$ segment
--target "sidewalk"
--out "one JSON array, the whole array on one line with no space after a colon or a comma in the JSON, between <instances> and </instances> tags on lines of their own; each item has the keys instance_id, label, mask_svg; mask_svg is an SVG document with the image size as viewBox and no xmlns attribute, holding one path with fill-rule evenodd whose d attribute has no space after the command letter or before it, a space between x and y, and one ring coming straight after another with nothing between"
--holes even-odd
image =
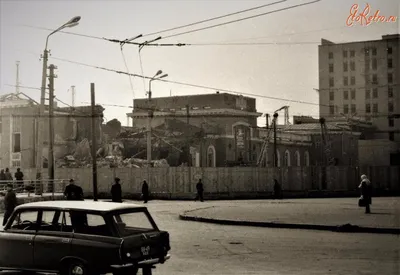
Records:
<instances>
[{"instance_id":1,"label":"sidewalk","mask_svg":"<svg viewBox=\"0 0 400 275\"><path fill-rule=\"evenodd\" d=\"M215 205L207 207L207 202L205 202L202 209L192 210L187 211L180 215L181 219L186 220L206 222L230 225L258 226L263 227L295 228L300 229L326 230L346 232L360 232L379 233L400 234L400 197L395 197L379 198L373 198L371 208L372 214L364 214L364 208L358 208L358 198L312 199L267 200L247 201L233 201L230 203Z\"/></svg>"}]
</instances>

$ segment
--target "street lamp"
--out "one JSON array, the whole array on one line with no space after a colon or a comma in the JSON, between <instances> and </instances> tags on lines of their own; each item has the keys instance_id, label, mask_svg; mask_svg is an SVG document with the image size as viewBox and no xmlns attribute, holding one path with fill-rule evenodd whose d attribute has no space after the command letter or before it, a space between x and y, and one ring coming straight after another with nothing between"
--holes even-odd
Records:
<instances>
[{"instance_id":1,"label":"street lamp","mask_svg":"<svg viewBox=\"0 0 400 275\"><path fill-rule=\"evenodd\" d=\"M45 106L46 81L47 73L47 67L48 55L49 51L47 49L49 37L65 28L73 27L78 25L81 18L80 16L74 17L66 23L61 26L57 29L51 32L46 38L45 48L42 56L43 60L42 76L41 93L40 107L39 111L38 124L37 138L36 167L37 171L36 175L36 179L40 181L42 174L41 176L43 162L42 159L43 134L44 122L43 118ZM38 193L42 193L41 187ZM51 132L48 136L52 136Z\"/></svg>"},{"instance_id":2,"label":"street lamp","mask_svg":"<svg viewBox=\"0 0 400 275\"><path fill-rule=\"evenodd\" d=\"M149 105L148 117L147 134L147 161L149 166L150 166L151 160L151 154L152 150L151 137L152 133L151 132L151 120L153 116L153 110L151 110L150 102L152 93L151 90L151 82L155 80L160 80L158 79L164 78L168 76L168 74L163 74L162 70L158 70L156 74L149 80L149 89L148 93Z\"/></svg>"},{"instance_id":3,"label":"street lamp","mask_svg":"<svg viewBox=\"0 0 400 275\"><path fill-rule=\"evenodd\" d=\"M168 76L168 74L164 74L162 75L161 76L162 72L163 74L162 70L158 70L156 74L149 80L149 89L148 96L150 101L151 99L152 94L151 89L151 85L152 81L164 78ZM160 75L161 75L160 77L159 75Z\"/></svg>"}]
</instances>

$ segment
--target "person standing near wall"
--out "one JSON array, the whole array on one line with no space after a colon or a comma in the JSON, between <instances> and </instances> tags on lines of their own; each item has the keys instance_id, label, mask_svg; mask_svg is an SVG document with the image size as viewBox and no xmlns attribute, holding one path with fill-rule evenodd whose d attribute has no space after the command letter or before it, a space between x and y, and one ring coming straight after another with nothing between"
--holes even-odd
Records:
<instances>
[{"instance_id":1,"label":"person standing near wall","mask_svg":"<svg viewBox=\"0 0 400 275\"><path fill-rule=\"evenodd\" d=\"M204 189L203 184L201 179L200 178L197 184L196 183L197 194L195 200L196 202L198 199L202 202L204 202L204 196L203 198Z\"/></svg>"},{"instance_id":2,"label":"person standing near wall","mask_svg":"<svg viewBox=\"0 0 400 275\"><path fill-rule=\"evenodd\" d=\"M112 202L122 203L122 190L120 182L120 178L116 177L115 180L114 184L112 185L111 190Z\"/></svg>"},{"instance_id":3,"label":"person standing near wall","mask_svg":"<svg viewBox=\"0 0 400 275\"><path fill-rule=\"evenodd\" d=\"M5 171L5 176L7 183L8 183L12 184L13 178L9 170L9 168L6 168Z\"/></svg>"},{"instance_id":4,"label":"person standing near wall","mask_svg":"<svg viewBox=\"0 0 400 275\"><path fill-rule=\"evenodd\" d=\"M13 189L13 185L12 183L8 183L7 186L7 192L4 199L4 207L5 211L3 221L3 226L5 226L7 222L14 210L17 205L17 199L16 194Z\"/></svg>"},{"instance_id":5,"label":"person standing near wall","mask_svg":"<svg viewBox=\"0 0 400 275\"><path fill-rule=\"evenodd\" d=\"M144 180L142 186L142 197L144 201L144 203L147 203L149 198L149 187L146 181L147 180Z\"/></svg>"},{"instance_id":6,"label":"person standing near wall","mask_svg":"<svg viewBox=\"0 0 400 275\"><path fill-rule=\"evenodd\" d=\"M84 197L82 188L80 186L76 185L73 179L70 179L70 181L69 185L67 185L64 192L64 196L65 196L67 200L84 200Z\"/></svg>"},{"instance_id":7,"label":"person standing near wall","mask_svg":"<svg viewBox=\"0 0 400 275\"><path fill-rule=\"evenodd\" d=\"M15 174L14 175L16 180L17 186L18 189L22 191L24 186L23 181L24 175L20 168L17 168L17 170Z\"/></svg>"},{"instance_id":8,"label":"person standing near wall","mask_svg":"<svg viewBox=\"0 0 400 275\"><path fill-rule=\"evenodd\" d=\"M370 214L371 213L370 206L372 203L372 186L370 181L367 176L363 174L361 177L361 182L359 186L359 187L361 191L361 197L359 201L359 206L365 206L365 212L366 214Z\"/></svg>"}]
</instances>

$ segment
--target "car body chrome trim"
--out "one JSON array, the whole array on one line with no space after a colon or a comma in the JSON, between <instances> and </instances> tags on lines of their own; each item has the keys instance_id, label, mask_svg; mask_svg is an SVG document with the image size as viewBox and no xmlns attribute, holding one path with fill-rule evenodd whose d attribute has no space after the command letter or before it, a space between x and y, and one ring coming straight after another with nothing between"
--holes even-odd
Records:
<instances>
[{"instance_id":1,"label":"car body chrome trim","mask_svg":"<svg viewBox=\"0 0 400 275\"><path fill-rule=\"evenodd\" d=\"M158 258L153 258L155 259L151 259L138 262L137 265L147 265L156 264L160 262L160 259ZM111 268L117 268L117 269L121 268L125 268L130 267L135 265L131 263L123 265L112 265ZM168 254L164 257L164 261L169 260L171 256L172 255Z\"/></svg>"}]
</instances>

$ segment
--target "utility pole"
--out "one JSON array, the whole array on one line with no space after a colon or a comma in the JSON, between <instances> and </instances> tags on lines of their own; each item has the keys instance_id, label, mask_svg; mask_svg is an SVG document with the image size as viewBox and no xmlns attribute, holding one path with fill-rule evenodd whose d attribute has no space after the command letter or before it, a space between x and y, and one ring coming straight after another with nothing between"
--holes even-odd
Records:
<instances>
[{"instance_id":1,"label":"utility pole","mask_svg":"<svg viewBox=\"0 0 400 275\"><path fill-rule=\"evenodd\" d=\"M93 197L94 201L98 200L97 179L97 161L96 154L97 150L96 146L97 141L96 136L96 117L95 94L95 83L91 83L91 112L92 144L91 152L92 156L92 160L93 190Z\"/></svg>"},{"instance_id":2,"label":"utility pole","mask_svg":"<svg viewBox=\"0 0 400 275\"><path fill-rule=\"evenodd\" d=\"M47 192L52 193L54 190L54 178L55 174L54 167L54 78L56 78L54 71L57 67L52 64L49 67L50 74L49 72L49 107L48 118L49 127L48 160L48 179L49 179L47 187Z\"/></svg>"},{"instance_id":3,"label":"utility pole","mask_svg":"<svg viewBox=\"0 0 400 275\"><path fill-rule=\"evenodd\" d=\"M34 193L37 195L42 195L42 182L41 184L43 161L42 157L43 151L43 134L44 122L45 100L46 87L47 71L47 64L49 51L47 49L47 42L46 47L42 56L43 60L42 72L41 95L39 111L37 126L37 133L36 156L36 177L38 188L35 188L36 192Z\"/></svg>"},{"instance_id":4,"label":"utility pole","mask_svg":"<svg viewBox=\"0 0 400 275\"><path fill-rule=\"evenodd\" d=\"M277 143L276 128L277 121L278 115L276 112L273 116L275 120L275 122L273 126L274 128L273 127L274 133L274 167L277 167L278 165L277 147Z\"/></svg>"},{"instance_id":5,"label":"utility pole","mask_svg":"<svg viewBox=\"0 0 400 275\"><path fill-rule=\"evenodd\" d=\"M266 129L270 128L269 127L269 114L268 113L264 116L266 116Z\"/></svg>"},{"instance_id":6,"label":"utility pole","mask_svg":"<svg viewBox=\"0 0 400 275\"><path fill-rule=\"evenodd\" d=\"M190 143L189 129L190 107L188 103L186 106L186 116L187 122L188 134L186 138L187 146L187 157L188 169L189 187L189 192L191 192L191 160Z\"/></svg>"},{"instance_id":7,"label":"utility pole","mask_svg":"<svg viewBox=\"0 0 400 275\"><path fill-rule=\"evenodd\" d=\"M72 107L75 107L75 86L71 86L72 101Z\"/></svg>"}]
</instances>

